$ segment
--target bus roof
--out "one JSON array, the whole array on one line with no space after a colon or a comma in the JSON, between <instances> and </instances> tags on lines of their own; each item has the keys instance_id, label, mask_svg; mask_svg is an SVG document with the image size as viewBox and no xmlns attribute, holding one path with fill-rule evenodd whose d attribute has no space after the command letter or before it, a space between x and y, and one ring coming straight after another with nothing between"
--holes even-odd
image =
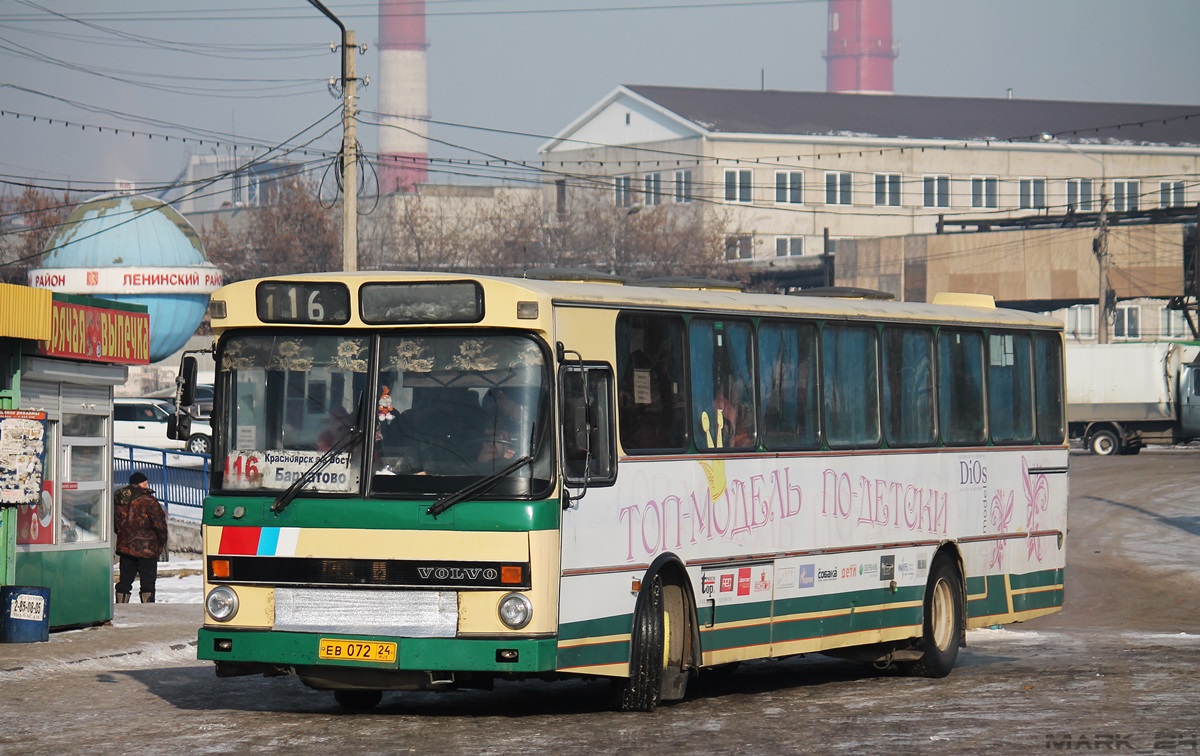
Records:
<instances>
[{"instance_id":1,"label":"bus roof","mask_svg":"<svg viewBox=\"0 0 1200 756\"><path fill-rule=\"evenodd\" d=\"M362 284L473 281L482 285L486 297L504 292L502 299L537 300L546 314L554 306L696 311L764 316L777 315L804 315L820 318L953 323L1062 330L1062 322L1049 316L1005 308L886 301L874 298L766 294L741 292L728 285L712 288L646 285L605 276L593 280L504 277L450 272L359 271L303 273L247 280L229 284L214 292L211 300L224 302L228 314L223 318L213 317L214 330L257 324L254 290L262 281L297 282L344 282L350 289L351 301L357 303L357 290ZM346 326L365 326L355 309Z\"/></svg>"}]
</instances>

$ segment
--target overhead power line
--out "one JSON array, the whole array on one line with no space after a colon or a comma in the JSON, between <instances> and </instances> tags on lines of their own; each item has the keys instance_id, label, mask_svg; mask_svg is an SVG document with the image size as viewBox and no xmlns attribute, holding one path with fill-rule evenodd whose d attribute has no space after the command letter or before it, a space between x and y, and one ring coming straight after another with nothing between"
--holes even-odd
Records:
<instances>
[{"instance_id":1,"label":"overhead power line","mask_svg":"<svg viewBox=\"0 0 1200 756\"><path fill-rule=\"evenodd\" d=\"M495 10L478 9L441 11L436 9L436 4L428 4L424 12L402 12L387 14L396 17L422 16L429 17L532 16L569 15L597 13L618 13L660 11L683 11L824 4L826 0L725 0L711 3L695 2L658 3L630 5L598 4L583 6L569 4L565 7ZM254 8L236 7L196 9L120 11L90 11L73 15L73 19L92 21L121 22L166 22L228 20L310 20L312 15L297 10L295 5L270 8ZM344 6L339 6L339 16L344 19L373 19L379 16L376 3L360 3L349 5L372 9L359 13L341 11ZM59 20L38 15L17 13L0 15L0 22L45 22Z\"/></svg>"}]
</instances>

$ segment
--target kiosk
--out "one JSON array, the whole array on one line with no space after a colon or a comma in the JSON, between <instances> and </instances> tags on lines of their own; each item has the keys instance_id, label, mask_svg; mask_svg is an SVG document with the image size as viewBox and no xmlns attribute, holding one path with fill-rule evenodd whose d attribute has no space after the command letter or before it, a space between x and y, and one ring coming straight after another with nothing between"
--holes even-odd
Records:
<instances>
[{"instance_id":1,"label":"kiosk","mask_svg":"<svg viewBox=\"0 0 1200 756\"><path fill-rule=\"evenodd\" d=\"M0 450L0 489L9 500L0 509L0 585L40 586L49 590L49 626L53 629L104 623L112 618L112 468L111 427L113 388L127 381L127 365L150 363L150 331L147 307L0 283L0 420L22 428L0 438L9 451ZM30 461L32 444L18 443L40 434L43 457L36 464Z\"/></svg>"}]
</instances>

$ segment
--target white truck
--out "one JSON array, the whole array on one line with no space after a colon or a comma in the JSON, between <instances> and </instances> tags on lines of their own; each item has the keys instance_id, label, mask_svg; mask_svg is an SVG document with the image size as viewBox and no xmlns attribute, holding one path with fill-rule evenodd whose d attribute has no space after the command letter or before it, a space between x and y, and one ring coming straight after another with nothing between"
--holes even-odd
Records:
<instances>
[{"instance_id":1,"label":"white truck","mask_svg":"<svg viewBox=\"0 0 1200 756\"><path fill-rule=\"evenodd\" d=\"M1147 443L1174 444L1200 438L1200 346L1168 342L1096 345L1067 345L1066 350L1067 417L1070 439L1079 439L1095 455L1135 454Z\"/></svg>"}]
</instances>

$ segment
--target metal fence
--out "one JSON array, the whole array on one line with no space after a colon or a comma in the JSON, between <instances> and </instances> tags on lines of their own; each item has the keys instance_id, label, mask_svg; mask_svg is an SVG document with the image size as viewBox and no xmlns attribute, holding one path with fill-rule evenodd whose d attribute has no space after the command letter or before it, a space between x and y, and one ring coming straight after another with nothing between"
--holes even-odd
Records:
<instances>
[{"instance_id":1,"label":"metal fence","mask_svg":"<svg viewBox=\"0 0 1200 756\"><path fill-rule=\"evenodd\" d=\"M203 509L203 501L209 490L210 459L208 455L114 443L113 448L113 479L118 487L125 485L133 472L140 472L147 476L150 484L160 502L165 505L169 516L186 520L200 521Z\"/></svg>"}]
</instances>

